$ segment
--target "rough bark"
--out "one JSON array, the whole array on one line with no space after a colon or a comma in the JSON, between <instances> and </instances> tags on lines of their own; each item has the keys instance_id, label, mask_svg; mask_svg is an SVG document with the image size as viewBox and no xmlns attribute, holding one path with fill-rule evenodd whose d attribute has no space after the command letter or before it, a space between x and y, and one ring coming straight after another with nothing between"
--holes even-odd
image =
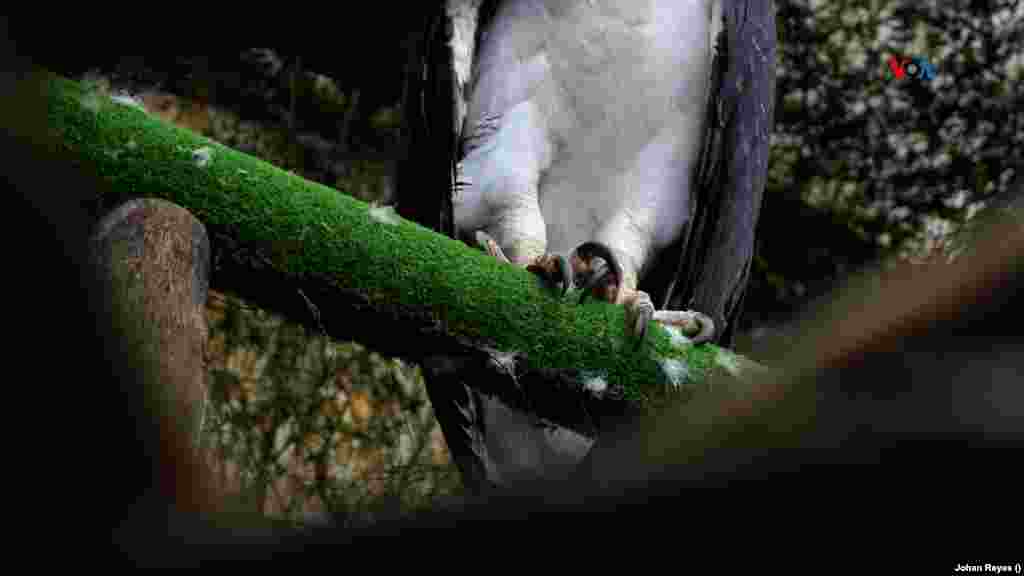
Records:
<instances>
[{"instance_id":1,"label":"rough bark","mask_svg":"<svg viewBox=\"0 0 1024 576\"><path fill-rule=\"evenodd\" d=\"M152 408L160 417L161 432L170 446L186 446L194 456L192 465L166 471L167 475L186 475L168 483L176 492L167 496L186 509L204 509L210 500L200 474L199 443L206 397L206 345L208 337L205 306L208 291L210 246L203 225L184 209L162 200L140 199L123 204L101 220L90 242L93 259L115 316L126 354L140 359Z\"/></svg>"}]
</instances>

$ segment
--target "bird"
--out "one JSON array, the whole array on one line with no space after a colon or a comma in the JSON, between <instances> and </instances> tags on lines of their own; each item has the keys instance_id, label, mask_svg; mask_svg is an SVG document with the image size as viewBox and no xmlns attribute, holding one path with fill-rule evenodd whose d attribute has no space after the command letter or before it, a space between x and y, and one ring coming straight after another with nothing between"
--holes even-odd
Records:
<instances>
[{"instance_id":1,"label":"bird","mask_svg":"<svg viewBox=\"0 0 1024 576\"><path fill-rule=\"evenodd\" d=\"M478 247L500 261L535 273L559 296L575 288L581 303L593 297L625 308L626 334L639 348L652 321L682 329L694 345L709 342L728 345L735 331L752 259L754 235L767 169L768 134L773 115L775 32L773 2L761 0L447 0L426 10L423 33L411 41L403 108L408 155L398 171L399 214ZM464 363L447 358L426 366L427 390L454 460L472 492L569 474L592 448L595 437L548 422L475 386Z\"/></svg>"},{"instance_id":2,"label":"bird","mask_svg":"<svg viewBox=\"0 0 1024 576\"><path fill-rule=\"evenodd\" d=\"M637 279L653 263L658 252L680 235L687 218L691 166L697 162L701 119L711 62L706 57L711 38L710 2L697 0L678 2L572 2L516 1L500 3L485 28L473 63L466 66L473 20L463 9L454 13L456 81L466 98L458 106L464 136L453 208L458 233L474 233L477 243L497 259L533 270L564 291L573 283L582 289L581 301L591 294L627 308L627 329L639 342L656 310L648 294L637 290ZM691 324L695 317L702 325L696 341L709 341L714 332L710 317L692 314L662 315L661 322Z\"/></svg>"}]
</instances>

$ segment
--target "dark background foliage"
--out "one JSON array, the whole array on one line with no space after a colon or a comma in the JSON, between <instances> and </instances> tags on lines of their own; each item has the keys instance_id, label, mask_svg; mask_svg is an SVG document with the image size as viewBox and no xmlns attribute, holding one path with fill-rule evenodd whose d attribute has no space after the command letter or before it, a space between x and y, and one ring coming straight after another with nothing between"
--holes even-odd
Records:
<instances>
[{"instance_id":1,"label":"dark background foliage","mask_svg":"<svg viewBox=\"0 0 1024 576\"><path fill-rule=\"evenodd\" d=\"M1020 90L1024 31L1020 2L910 1L824 2L781 0L777 2L780 45L777 105L771 169L759 234L758 266L747 307L748 326L783 319L809 299L828 291L845 274L883 256L908 250L907 243L926 233L929 216L963 223L973 203L1003 195L1020 162L1024 135L1024 92ZM896 79L887 63L890 56L922 57L934 67L936 77L928 80Z\"/></svg>"}]
</instances>

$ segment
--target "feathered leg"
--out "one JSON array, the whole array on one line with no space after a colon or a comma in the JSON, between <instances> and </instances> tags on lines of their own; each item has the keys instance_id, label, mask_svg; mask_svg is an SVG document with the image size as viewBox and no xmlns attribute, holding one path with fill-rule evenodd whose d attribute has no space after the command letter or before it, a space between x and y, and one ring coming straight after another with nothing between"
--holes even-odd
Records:
<instances>
[{"instance_id":1,"label":"feathered leg","mask_svg":"<svg viewBox=\"0 0 1024 576\"><path fill-rule=\"evenodd\" d=\"M563 297L572 283L572 271L568 259L562 254L543 253L542 255L527 259L526 269L531 272L541 277L545 284ZM490 235L483 231L476 231L476 241L479 247L503 263L514 264L511 260L505 255L500 246Z\"/></svg>"}]
</instances>

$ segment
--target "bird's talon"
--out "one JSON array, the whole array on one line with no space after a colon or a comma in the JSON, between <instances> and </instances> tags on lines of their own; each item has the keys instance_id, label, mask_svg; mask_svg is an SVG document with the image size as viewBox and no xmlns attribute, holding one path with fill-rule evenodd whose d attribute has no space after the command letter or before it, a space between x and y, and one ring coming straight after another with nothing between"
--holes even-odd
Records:
<instances>
[{"instance_id":1,"label":"bird's talon","mask_svg":"<svg viewBox=\"0 0 1024 576\"><path fill-rule=\"evenodd\" d=\"M631 334L635 339L634 349L638 349L642 343L647 332L649 322L653 319L655 312L654 306L647 294L642 292L633 292L628 300L625 304L627 312L627 319L633 317L632 329Z\"/></svg>"},{"instance_id":2,"label":"bird's talon","mask_svg":"<svg viewBox=\"0 0 1024 576\"><path fill-rule=\"evenodd\" d=\"M613 275L612 269L606 264L602 260L595 264L589 271L582 274L582 281L583 285L579 287L581 291L580 301L581 305L593 291L593 290L602 284L607 285L615 282Z\"/></svg>"},{"instance_id":3,"label":"bird's talon","mask_svg":"<svg viewBox=\"0 0 1024 576\"><path fill-rule=\"evenodd\" d=\"M560 254L545 254L534 259L525 267L528 271L539 276L546 285L555 289L561 296L565 295L572 284L581 290L579 304L583 303L592 295L609 303L625 305L626 309L626 330L635 341L635 347L639 348L648 330L648 323L653 320L662 324L676 326L689 336L692 345L698 345L713 340L715 333L714 323L709 317L699 312L670 310L656 311L648 295L623 284L625 280L622 267L611 249L597 242L586 242L577 247L570 258ZM475 237L476 242L480 248L501 262L512 264L496 241L484 231L477 231Z\"/></svg>"},{"instance_id":4,"label":"bird's talon","mask_svg":"<svg viewBox=\"0 0 1024 576\"><path fill-rule=\"evenodd\" d=\"M708 315L695 311L661 310L655 313L653 319L662 325L675 326L682 330L688 337L692 345L699 345L713 340L716 333L716 328L713 320Z\"/></svg>"},{"instance_id":5,"label":"bird's talon","mask_svg":"<svg viewBox=\"0 0 1024 576\"><path fill-rule=\"evenodd\" d=\"M612 250L603 244L596 242L585 242L577 247L572 256L573 272L575 277L579 278L575 284L581 287L580 303L584 302L595 289L604 289L600 299L613 303L617 303L621 287L624 277L622 267Z\"/></svg>"},{"instance_id":6,"label":"bird's talon","mask_svg":"<svg viewBox=\"0 0 1024 576\"><path fill-rule=\"evenodd\" d=\"M567 292L572 280L572 271L568 259L562 254L546 254L536 258L529 264L525 266L527 270L541 277L545 283L558 289L562 297ZM513 265L515 264L506 256L498 243L489 234L479 229L474 236L475 242L479 248L502 263Z\"/></svg>"},{"instance_id":7,"label":"bird's talon","mask_svg":"<svg viewBox=\"0 0 1024 576\"><path fill-rule=\"evenodd\" d=\"M560 296L564 296L568 290L572 281L571 270L568 259L564 255L558 254L547 254L538 258L532 263L526 267L527 270L542 277L547 285L555 287L559 292Z\"/></svg>"},{"instance_id":8,"label":"bird's talon","mask_svg":"<svg viewBox=\"0 0 1024 576\"><path fill-rule=\"evenodd\" d=\"M646 335L648 324L651 320L652 314L645 309L641 309L637 314L633 328L633 334L635 337L635 341L634 348L638 350Z\"/></svg>"}]
</instances>

